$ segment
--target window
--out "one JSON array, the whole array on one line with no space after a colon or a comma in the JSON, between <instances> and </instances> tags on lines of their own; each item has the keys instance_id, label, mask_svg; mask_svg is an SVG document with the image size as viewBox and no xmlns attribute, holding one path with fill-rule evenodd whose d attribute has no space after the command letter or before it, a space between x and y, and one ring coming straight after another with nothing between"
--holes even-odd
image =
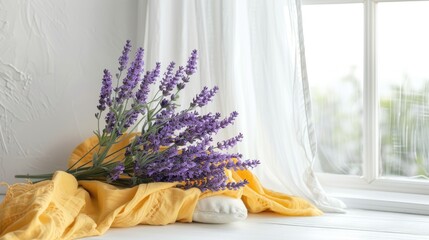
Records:
<instances>
[{"instance_id":1,"label":"window","mask_svg":"<svg viewBox=\"0 0 429 240\"><path fill-rule=\"evenodd\" d=\"M377 9L378 18L377 27L378 31L377 40L379 98L380 104L379 117L381 176L402 176L420 179L428 179L429 175L429 66L429 32L424 30L429 22L429 2L384 2L378 4Z\"/></svg>"},{"instance_id":2,"label":"window","mask_svg":"<svg viewBox=\"0 0 429 240\"><path fill-rule=\"evenodd\" d=\"M319 161L316 166L316 170L329 173L357 175L362 175L362 115L363 61L363 4L340 4L330 5L310 5L304 7L304 33L308 72L312 98L314 119L317 127Z\"/></svg>"},{"instance_id":3,"label":"window","mask_svg":"<svg viewBox=\"0 0 429 240\"><path fill-rule=\"evenodd\" d=\"M318 161L315 167L323 181L332 186L412 193L429 194L429 33L426 29L429 18L429 1L351 0L303 0L302 12L307 65L318 144Z\"/></svg>"}]
</instances>

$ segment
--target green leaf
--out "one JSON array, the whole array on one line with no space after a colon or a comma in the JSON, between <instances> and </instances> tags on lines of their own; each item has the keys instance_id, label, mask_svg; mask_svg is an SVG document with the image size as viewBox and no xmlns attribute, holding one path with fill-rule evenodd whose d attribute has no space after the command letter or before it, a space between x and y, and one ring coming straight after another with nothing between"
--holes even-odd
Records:
<instances>
[{"instance_id":1,"label":"green leaf","mask_svg":"<svg viewBox=\"0 0 429 240\"><path fill-rule=\"evenodd\" d=\"M92 160L93 166L98 166L99 164L98 158L99 158L98 154L96 153L94 153Z\"/></svg>"},{"instance_id":2,"label":"green leaf","mask_svg":"<svg viewBox=\"0 0 429 240\"><path fill-rule=\"evenodd\" d=\"M100 135L98 130L92 132L98 137L96 138L100 139Z\"/></svg>"}]
</instances>

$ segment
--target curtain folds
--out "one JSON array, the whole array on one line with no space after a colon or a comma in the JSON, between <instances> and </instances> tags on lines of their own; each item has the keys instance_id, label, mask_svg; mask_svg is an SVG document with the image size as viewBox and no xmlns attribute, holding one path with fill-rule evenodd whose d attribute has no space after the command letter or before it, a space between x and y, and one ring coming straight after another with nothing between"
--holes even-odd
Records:
<instances>
[{"instance_id":1,"label":"curtain folds","mask_svg":"<svg viewBox=\"0 0 429 240\"><path fill-rule=\"evenodd\" d=\"M200 58L198 76L193 78L182 96L182 103L186 105L203 86L219 86L220 91L216 99L206 111L216 111L226 114L235 110L240 114L236 124L222 133L222 138L228 138L239 132L244 133L245 139L236 149L246 157L261 160L261 165L254 170L265 186L277 191L307 198L324 212L342 212L345 206L341 201L327 196L314 174L312 167L316 157L316 143L311 116L311 105L306 71L300 8L300 0L237 0L233 1L227 0L144 0L139 2L138 44L146 48L146 61L150 68L157 61L166 62L172 60L183 65L192 49L198 49Z\"/></svg>"}]
</instances>

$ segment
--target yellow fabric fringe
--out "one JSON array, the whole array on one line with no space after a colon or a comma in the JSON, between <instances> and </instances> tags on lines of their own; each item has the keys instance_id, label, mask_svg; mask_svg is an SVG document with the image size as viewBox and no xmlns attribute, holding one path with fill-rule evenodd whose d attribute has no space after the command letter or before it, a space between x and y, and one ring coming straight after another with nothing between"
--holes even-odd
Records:
<instances>
[{"instance_id":1,"label":"yellow fabric fringe","mask_svg":"<svg viewBox=\"0 0 429 240\"><path fill-rule=\"evenodd\" d=\"M290 196L265 189L250 171L228 171L229 177L236 181L247 179L250 183L239 191L228 190L216 192L208 192L202 193L197 189L182 190L174 187L177 183L155 183L143 184L130 188L120 188L97 181L77 181L72 175L62 171L57 171L52 180L31 184L17 184L10 186L4 200L0 205L0 240L19 239L72 239L104 234L110 227L131 227L139 224L164 225L176 222L191 222L194 209L199 199L220 194L242 199L250 213L257 213L265 211L270 211L289 216L311 216L323 214L322 212L303 199L298 197ZM97 138L93 137L86 140L75 149L69 160L69 167L97 144ZM112 153L128 144L133 135L123 137L123 140L111 149ZM88 154L77 166L91 160L92 154ZM123 150L116 154L124 154Z\"/></svg>"}]
</instances>

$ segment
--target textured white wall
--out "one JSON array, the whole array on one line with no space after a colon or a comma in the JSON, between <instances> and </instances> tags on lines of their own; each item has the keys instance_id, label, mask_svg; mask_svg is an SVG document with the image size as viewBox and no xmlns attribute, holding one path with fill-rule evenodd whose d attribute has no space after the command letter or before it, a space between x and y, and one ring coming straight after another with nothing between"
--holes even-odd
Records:
<instances>
[{"instance_id":1,"label":"textured white wall","mask_svg":"<svg viewBox=\"0 0 429 240\"><path fill-rule=\"evenodd\" d=\"M119 56L126 39L136 40L138 1L90 0L0 0L0 180L10 183L21 181L14 178L14 174L43 173L65 168L67 158L74 147L85 138L90 136L96 126L95 115L103 68L108 68L113 71L117 68L116 60ZM6 189L0 187L0 193L4 193Z\"/></svg>"}]
</instances>

